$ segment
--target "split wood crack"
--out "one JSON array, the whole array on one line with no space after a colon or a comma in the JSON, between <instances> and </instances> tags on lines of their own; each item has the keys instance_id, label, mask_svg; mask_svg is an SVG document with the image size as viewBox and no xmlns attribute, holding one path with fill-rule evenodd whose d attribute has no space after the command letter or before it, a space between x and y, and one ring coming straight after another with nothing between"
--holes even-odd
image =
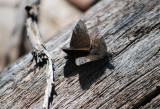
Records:
<instances>
[{"instance_id":1,"label":"split wood crack","mask_svg":"<svg viewBox=\"0 0 160 109\"><path fill-rule=\"evenodd\" d=\"M142 106L146 105L148 103L153 99L159 95L160 93L160 86L157 86L154 90L146 95L142 98L135 104L133 105L132 109L138 109Z\"/></svg>"}]
</instances>

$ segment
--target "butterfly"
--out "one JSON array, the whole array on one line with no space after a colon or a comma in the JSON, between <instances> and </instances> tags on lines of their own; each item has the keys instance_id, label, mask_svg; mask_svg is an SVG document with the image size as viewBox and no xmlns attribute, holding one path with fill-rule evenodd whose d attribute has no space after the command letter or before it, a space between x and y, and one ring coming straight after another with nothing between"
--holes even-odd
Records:
<instances>
[{"instance_id":1,"label":"butterfly","mask_svg":"<svg viewBox=\"0 0 160 109\"><path fill-rule=\"evenodd\" d=\"M75 58L76 59L75 61L77 65L80 65L89 62L101 59L108 55L107 51L107 47L103 37L100 34L98 29L97 28L93 29L93 30L89 35L85 24L82 20L79 20L79 21L76 25L73 31L71 39L70 46L69 48L62 48L62 50L70 56Z\"/></svg>"}]
</instances>

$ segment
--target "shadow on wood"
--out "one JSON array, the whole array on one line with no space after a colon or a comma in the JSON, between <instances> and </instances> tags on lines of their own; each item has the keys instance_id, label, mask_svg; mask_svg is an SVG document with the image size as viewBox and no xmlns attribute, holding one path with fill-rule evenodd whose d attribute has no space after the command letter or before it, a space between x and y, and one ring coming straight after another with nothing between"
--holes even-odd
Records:
<instances>
[{"instance_id":1,"label":"shadow on wood","mask_svg":"<svg viewBox=\"0 0 160 109\"><path fill-rule=\"evenodd\" d=\"M78 67L75 63L75 58L69 57L70 56L66 57L67 59L66 63L64 67L64 76L66 77L70 77L76 75L78 72L79 76L79 82L81 86L82 89L84 90L89 89L92 84L97 81L97 79L101 77L104 73L107 68L111 70L112 69L114 69L114 67L109 61L108 57L106 57L102 59L86 63L79 66Z\"/></svg>"},{"instance_id":2,"label":"shadow on wood","mask_svg":"<svg viewBox=\"0 0 160 109\"><path fill-rule=\"evenodd\" d=\"M53 96L56 95L57 97L57 92L55 90L55 86L53 85L51 93L51 96L49 97L48 108L49 109L49 106L52 104L53 100Z\"/></svg>"}]
</instances>

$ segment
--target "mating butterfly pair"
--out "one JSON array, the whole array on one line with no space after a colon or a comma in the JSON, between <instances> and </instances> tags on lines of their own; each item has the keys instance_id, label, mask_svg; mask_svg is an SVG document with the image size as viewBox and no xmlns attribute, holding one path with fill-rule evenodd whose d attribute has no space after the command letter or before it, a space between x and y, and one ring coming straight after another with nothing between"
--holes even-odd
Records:
<instances>
[{"instance_id":1,"label":"mating butterfly pair","mask_svg":"<svg viewBox=\"0 0 160 109\"><path fill-rule=\"evenodd\" d=\"M80 20L75 27L73 31L71 40L70 44L70 48L62 48L62 50L70 56L75 58L76 60L76 64L79 65L92 61L98 60L103 58L108 55L107 50L107 48L104 39L99 33L98 29L97 28L92 31L91 34L88 34L86 26L82 20Z\"/></svg>"}]
</instances>

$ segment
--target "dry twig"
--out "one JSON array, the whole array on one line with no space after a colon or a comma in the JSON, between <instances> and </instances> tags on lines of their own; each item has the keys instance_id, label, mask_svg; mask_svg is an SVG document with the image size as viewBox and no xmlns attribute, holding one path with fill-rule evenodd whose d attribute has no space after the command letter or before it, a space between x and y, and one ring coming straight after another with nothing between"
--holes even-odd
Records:
<instances>
[{"instance_id":1,"label":"dry twig","mask_svg":"<svg viewBox=\"0 0 160 109\"><path fill-rule=\"evenodd\" d=\"M46 71L44 72L46 72L47 80L47 84L45 92L44 100L43 105L43 109L47 109L48 107L49 101L49 97L50 99L53 85L53 75L54 71L52 58L51 57L49 53L46 49L42 40L42 39L38 26L37 22L38 20L38 8L39 0L38 2L34 2L31 6L26 6L26 10L28 14L27 22L26 23L27 31L27 35L28 35L32 46L34 50L33 49L32 55L33 53L33 58L35 59L36 63L36 65L43 65L47 63L46 67Z\"/></svg>"}]
</instances>

